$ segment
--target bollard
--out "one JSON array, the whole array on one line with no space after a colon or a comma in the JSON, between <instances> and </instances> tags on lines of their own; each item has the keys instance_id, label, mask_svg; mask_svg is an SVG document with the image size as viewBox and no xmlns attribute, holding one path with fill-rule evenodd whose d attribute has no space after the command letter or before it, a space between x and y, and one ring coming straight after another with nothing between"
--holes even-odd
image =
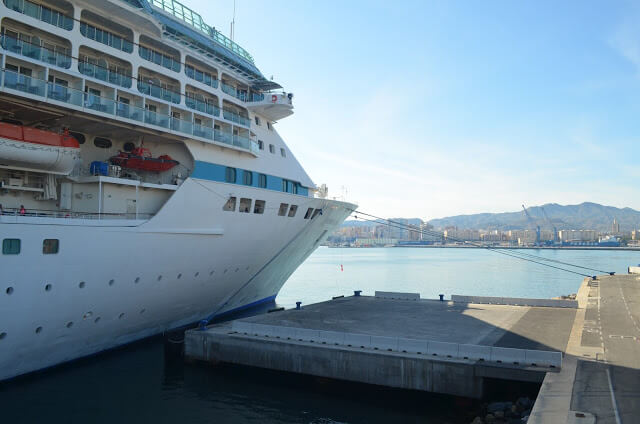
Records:
<instances>
[{"instance_id":1,"label":"bollard","mask_svg":"<svg viewBox=\"0 0 640 424\"><path fill-rule=\"evenodd\" d=\"M296 303L296 309L299 310L301 309L301 303L303 303L299 301L297 302Z\"/></svg>"},{"instance_id":2,"label":"bollard","mask_svg":"<svg viewBox=\"0 0 640 424\"><path fill-rule=\"evenodd\" d=\"M440 301L444 301L444 294L439 294Z\"/></svg>"},{"instance_id":3,"label":"bollard","mask_svg":"<svg viewBox=\"0 0 640 424\"><path fill-rule=\"evenodd\" d=\"M354 296L359 297L361 294L362 290L358 290L354 291Z\"/></svg>"}]
</instances>

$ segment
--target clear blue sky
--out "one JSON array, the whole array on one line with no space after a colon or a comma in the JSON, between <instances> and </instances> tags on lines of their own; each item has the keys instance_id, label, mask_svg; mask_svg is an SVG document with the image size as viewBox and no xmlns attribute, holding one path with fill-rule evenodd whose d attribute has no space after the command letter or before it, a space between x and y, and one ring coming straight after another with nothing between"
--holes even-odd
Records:
<instances>
[{"instance_id":1,"label":"clear blue sky","mask_svg":"<svg viewBox=\"0 0 640 424\"><path fill-rule=\"evenodd\" d=\"M235 39L254 56L261 71L294 93L295 114L277 123L278 130L317 185L327 183L331 195L341 195L345 186L348 199L358 202L363 210L386 216L433 218L455 214L519 210L521 204L536 205L551 202L570 204L592 201L614 206L640 208L640 2L626 1L403 1L237 0ZM207 22L228 35L234 0L183 0L186 5L199 12Z\"/></svg>"}]
</instances>

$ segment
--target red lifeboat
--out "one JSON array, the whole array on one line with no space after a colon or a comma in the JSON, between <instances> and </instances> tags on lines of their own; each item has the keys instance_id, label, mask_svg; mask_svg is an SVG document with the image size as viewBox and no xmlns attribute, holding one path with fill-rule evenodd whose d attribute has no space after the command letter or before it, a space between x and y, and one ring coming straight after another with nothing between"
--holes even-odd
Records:
<instances>
[{"instance_id":1,"label":"red lifeboat","mask_svg":"<svg viewBox=\"0 0 640 424\"><path fill-rule=\"evenodd\" d=\"M109 160L112 165L116 165L126 169L130 169L146 171L161 172L169 170L180 163L173 159L168 155L162 155L156 158L153 157L149 149L142 147L138 147L129 152L120 151L117 155L110 158Z\"/></svg>"}]
</instances>

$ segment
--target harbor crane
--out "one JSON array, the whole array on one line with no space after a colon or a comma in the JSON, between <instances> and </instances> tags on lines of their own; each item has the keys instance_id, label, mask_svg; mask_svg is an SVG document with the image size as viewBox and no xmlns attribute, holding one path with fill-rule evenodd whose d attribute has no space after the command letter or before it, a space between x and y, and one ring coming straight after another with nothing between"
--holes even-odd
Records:
<instances>
[{"instance_id":1,"label":"harbor crane","mask_svg":"<svg viewBox=\"0 0 640 424\"><path fill-rule=\"evenodd\" d=\"M554 243L557 243L559 240L557 227L554 225L548 216L546 212L542 206L539 207L542 211L543 216L550 226L552 227L553 231L553 237Z\"/></svg>"},{"instance_id":2,"label":"harbor crane","mask_svg":"<svg viewBox=\"0 0 640 424\"><path fill-rule=\"evenodd\" d=\"M540 245L540 226L536 224L535 220L531 217L526 208L524 204L522 206L524 212L527 219L535 229L536 233L536 238L535 245L538 246Z\"/></svg>"}]
</instances>

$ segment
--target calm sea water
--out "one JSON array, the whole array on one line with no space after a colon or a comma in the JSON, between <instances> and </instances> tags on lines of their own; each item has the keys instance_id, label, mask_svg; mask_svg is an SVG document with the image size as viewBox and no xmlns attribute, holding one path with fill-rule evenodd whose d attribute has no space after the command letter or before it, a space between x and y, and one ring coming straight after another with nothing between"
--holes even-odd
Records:
<instances>
[{"instance_id":1,"label":"calm sea water","mask_svg":"<svg viewBox=\"0 0 640 424\"><path fill-rule=\"evenodd\" d=\"M281 423L358 423L425 422L437 424L471 422L468 412L475 406L458 399L421 393L412 393L358 385L342 384L317 378L302 378L242 368L193 366L164 360L162 339L153 339L0 385L0 421L4 423L46 422L51 423ZM466 294L529 297L550 297L576 292L582 277L477 249L429 249L407 248L365 249L339 249L319 248L292 276L278 296L278 303L290 308L297 301L312 303L357 290L370 294L377 290L420 292L423 297L435 298L439 294ZM543 256L605 270L626 272L626 267L640 262L640 253L625 251L526 251Z\"/></svg>"}]
</instances>

